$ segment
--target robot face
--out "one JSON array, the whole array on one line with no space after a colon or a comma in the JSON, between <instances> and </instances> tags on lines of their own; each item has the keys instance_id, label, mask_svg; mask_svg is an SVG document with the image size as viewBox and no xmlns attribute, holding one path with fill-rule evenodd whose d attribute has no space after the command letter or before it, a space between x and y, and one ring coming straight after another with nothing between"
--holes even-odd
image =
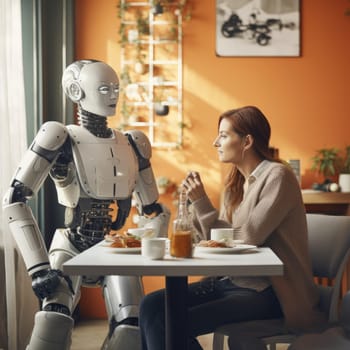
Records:
<instances>
[{"instance_id":1,"label":"robot face","mask_svg":"<svg viewBox=\"0 0 350 350\"><path fill-rule=\"evenodd\" d=\"M102 62L96 62L85 65L82 69L79 76L79 84L83 94L79 102L82 109L88 112L103 116L110 116L115 114L116 107L119 95L119 80L115 71L108 65Z\"/></svg>"}]
</instances>

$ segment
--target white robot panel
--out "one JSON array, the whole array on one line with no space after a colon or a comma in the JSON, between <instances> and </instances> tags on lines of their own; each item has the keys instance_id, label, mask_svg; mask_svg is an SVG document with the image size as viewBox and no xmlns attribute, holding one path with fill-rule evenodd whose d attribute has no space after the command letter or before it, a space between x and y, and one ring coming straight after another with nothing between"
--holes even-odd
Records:
<instances>
[{"instance_id":1,"label":"white robot panel","mask_svg":"<svg viewBox=\"0 0 350 350\"><path fill-rule=\"evenodd\" d=\"M99 199L105 199L126 198L130 196L135 187L138 173L138 166L136 158L131 146L125 136L118 131L114 130L111 138L106 138L102 139L95 136L85 129L78 126L70 125L68 129L73 141L73 154L81 186L87 194L91 197Z\"/></svg>"},{"instance_id":2,"label":"white robot panel","mask_svg":"<svg viewBox=\"0 0 350 350\"><path fill-rule=\"evenodd\" d=\"M65 143L68 135L66 127L58 122L46 122L40 129L34 141L24 155L12 181L16 180L32 191L32 195L37 193L47 176L52 163L57 156L59 148Z\"/></svg>"},{"instance_id":3,"label":"white robot panel","mask_svg":"<svg viewBox=\"0 0 350 350\"><path fill-rule=\"evenodd\" d=\"M154 203L158 199L159 195L154 175L152 169L150 165L150 159L152 154L152 150L151 145L149 140L143 132L135 130L133 130L126 133L133 145L134 149L137 154L139 162L139 176L134 193L137 200L138 205L146 205ZM142 208L138 211L142 212Z\"/></svg>"},{"instance_id":4,"label":"white robot panel","mask_svg":"<svg viewBox=\"0 0 350 350\"><path fill-rule=\"evenodd\" d=\"M66 176L62 179L58 179L51 176L51 177L55 184L58 199L58 203L66 207L71 208L75 208L79 200L81 191L80 190L80 186L75 166L73 163L69 163L67 167L67 172Z\"/></svg>"},{"instance_id":5,"label":"white robot panel","mask_svg":"<svg viewBox=\"0 0 350 350\"><path fill-rule=\"evenodd\" d=\"M49 268L50 266L44 241L37 224L33 217L31 208L22 203L13 203L4 207L4 216L8 221L9 227L18 246L21 247L21 251L25 264L30 275L45 268Z\"/></svg>"}]
</instances>

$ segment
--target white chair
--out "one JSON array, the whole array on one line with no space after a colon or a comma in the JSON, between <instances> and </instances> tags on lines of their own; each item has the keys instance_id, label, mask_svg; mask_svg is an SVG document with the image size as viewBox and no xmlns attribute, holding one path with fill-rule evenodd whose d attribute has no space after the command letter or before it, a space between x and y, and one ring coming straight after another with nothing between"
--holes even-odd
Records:
<instances>
[{"instance_id":1,"label":"white chair","mask_svg":"<svg viewBox=\"0 0 350 350\"><path fill-rule=\"evenodd\" d=\"M334 279L334 284L331 286L319 286L321 297L320 307L328 316L328 321L331 323L338 320L338 309L340 292L343 273L350 254L350 216L334 216L318 214L307 214L307 219L309 243L309 247L312 263L313 273L315 277ZM243 343L248 339L259 339L264 344L269 346L270 350L276 350L276 344L283 343L290 344L297 335L293 333L289 333L284 324L284 319L259 320L243 322L224 325L215 330L213 338L213 350L223 350L225 336L231 336ZM242 346L242 349L249 348Z\"/></svg>"},{"instance_id":2,"label":"white chair","mask_svg":"<svg viewBox=\"0 0 350 350\"><path fill-rule=\"evenodd\" d=\"M315 334L306 334L296 338L296 339L288 348L288 350L346 350L350 349L350 291L348 291L344 297L341 306L339 322L331 327L325 331L321 333Z\"/></svg>"}]
</instances>

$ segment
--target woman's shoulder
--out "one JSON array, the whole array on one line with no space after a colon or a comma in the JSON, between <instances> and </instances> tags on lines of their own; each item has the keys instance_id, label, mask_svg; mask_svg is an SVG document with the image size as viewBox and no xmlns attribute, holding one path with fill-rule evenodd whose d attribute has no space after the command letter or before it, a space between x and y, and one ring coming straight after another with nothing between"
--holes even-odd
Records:
<instances>
[{"instance_id":1,"label":"woman's shoulder","mask_svg":"<svg viewBox=\"0 0 350 350\"><path fill-rule=\"evenodd\" d=\"M283 172L287 171L291 168L286 164L288 163L273 161L268 161L268 164L266 168L270 170L268 171L274 171L279 172L277 171Z\"/></svg>"},{"instance_id":2,"label":"woman's shoulder","mask_svg":"<svg viewBox=\"0 0 350 350\"><path fill-rule=\"evenodd\" d=\"M275 177L279 177L287 179L291 179L295 180L297 178L296 177L293 171L290 166L286 163L282 162L269 162L268 166L266 168L266 173L268 176Z\"/></svg>"},{"instance_id":3,"label":"woman's shoulder","mask_svg":"<svg viewBox=\"0 0 350 350\"><path fill-rule=\"evenodd\" d=\"M265 176L261 183L263 187L266 187L269 192L272 187L278 189L279 195L290 199L290 204L294 203L293 199L297 200L297 203L300 203L301 193L300 189L300 185L292 169L288 165L281 163L276 162L272 162L266 169Z\"/></svg>"}]
</instances>

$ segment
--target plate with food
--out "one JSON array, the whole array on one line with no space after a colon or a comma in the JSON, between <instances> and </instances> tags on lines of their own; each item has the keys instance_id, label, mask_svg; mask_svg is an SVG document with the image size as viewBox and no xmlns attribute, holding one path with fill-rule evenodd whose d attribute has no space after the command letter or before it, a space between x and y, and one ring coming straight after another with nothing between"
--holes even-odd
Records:
<instances>
[{"instance_id":1,"label":"plate with food","mask_svg":"<svg viewBox=\"0 0 350 350\"><path fill-rule=\"evenodd\" d=\"M125 247L127 248L121 248L109 247L111 252L112 252L120 254L140 254L141 252L141 248L137 248L135 247L131 248Z\"/></svg>"},{"instance_id":2,"label":"plate with food","mask_svg":"<svg viewBox=\"0 0 350 350\"><path fill-rule=\"evenodd\" d=\"M141 238L137 236L131 234L127 232L120 234L110 234L105 236L105 242L104 246L110 248L111 252L126 254L137 254L141 253Z\"/></svg>"},{"instance_id":3,"label":"plate with food","mask_svg":"<svg viewBox=\"0 0 350 350\"><path fill-rule=\"evenodd\" d=\"M220 254L226 254L239 253L251 250L256 248L257 246L255 245L243 244L242 241L234 240L222 240L218 241L212 240L202 240L197 244L195 248L197 252L203 253Z\"/></svg>"}]
</instances>

